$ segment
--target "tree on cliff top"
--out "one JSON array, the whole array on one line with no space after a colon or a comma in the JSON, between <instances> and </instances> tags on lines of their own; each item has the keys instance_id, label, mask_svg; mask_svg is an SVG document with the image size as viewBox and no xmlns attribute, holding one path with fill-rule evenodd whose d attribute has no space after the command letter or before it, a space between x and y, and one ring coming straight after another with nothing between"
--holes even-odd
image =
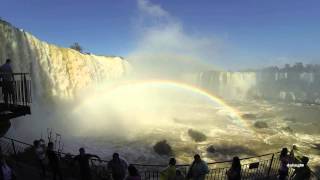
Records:
<instances>
[{"instance_id":1,"label":"tree on cliff top","mask_svg":"<svg viewBox=\"0 0 320 180\"><path fill-rule=\"evenodd\" d=\"M74 43L70 46L70 48L75 50L81 53L83 52L83 48L81 47L79 43L76 42Z\"/></svg>"}]
</instances>

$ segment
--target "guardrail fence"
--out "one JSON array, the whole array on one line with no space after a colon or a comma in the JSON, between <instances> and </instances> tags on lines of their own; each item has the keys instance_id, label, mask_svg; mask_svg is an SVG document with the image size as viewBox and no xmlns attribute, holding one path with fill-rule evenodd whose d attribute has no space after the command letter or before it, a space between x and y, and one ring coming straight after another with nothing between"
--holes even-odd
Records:
<instances>
[{"instance_id":1,"label":"guardrail fence","mask_svg":"<svg viewBox=\"0 0 320 180\"><path fill-rule=\"evenodd\" d=\"M31 92L31 78L29 73L13 73L12 76L13 76L12 87L9 87L10 94L13 93L13 97L11 99L11 94L8 98L8 104L10 105L14 105L27 106L31 103L32 99ZM1 79L1 77L6 76L8 76L8 74L0 73L0 102L4 104L4 91L5 85L3 79Z\"/></svg>"},{"instance_id":2,"label":"guardrail fence","mask_svg":"<svg viewBox=\"0 0 320 180\"><path fill-rule=\"evenodd\" d=\"M279 152L268 154L252 157L244 158L240 159L242 166L242 179L247 180L254 180L277 179L278 170L280 165ZM3 136L0 140L1 149L3 154L14 156L18 161L20 153L25 153L25 151L30 151L33 145ZM224 161L220 162L207 163L210 169L210 173L206 177L206 179L211 180L222 180L227 179L226 174L231 165L231 161ZM139 171L141 175L143 180L156 180L160 179L160 171L166 167L166 165L154 165L138 164L134 164ZM91 162L92 170L96 177L105 177L110 176L107 170L107 163L109 162L104 160L100 161L96 159L92 159ZM177 165L177 169L178 169L185 175L186 175L189 165L185 164L183 165ZM319 176L312 172L310 180L319 180ZM289 177L293 174L293 168L290 168ZM61 157L62 155L66 156L68 154L60 153Z\"/></svg>"}]
</instances>

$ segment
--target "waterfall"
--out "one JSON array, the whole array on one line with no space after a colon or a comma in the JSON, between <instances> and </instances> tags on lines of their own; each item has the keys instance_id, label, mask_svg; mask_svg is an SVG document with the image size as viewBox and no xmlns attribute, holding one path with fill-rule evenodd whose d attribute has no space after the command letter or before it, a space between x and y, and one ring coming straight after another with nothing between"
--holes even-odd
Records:
<instances>
[{"instance_id":1,"label":"waterfall","mask_svg":"<svg viewBox=\"0 0 320 180\"><path fill-rule=\"evenodd\" d=\"M244 99L255 97L270 99L274 99L290 101L308 102L314 102L320 98L320 74L316 72L258 72L236 72L214 71L200 73L198 83L204 88L210 91L214 94L221 96L227 99L246 100Z\"/></svg>"},{"instance_id":2,"label":"waterfall","mask_svg":"<svg viewBox=\"0 0 320 180\"><path fill-rule=\"evenodd\" d=\"M252 88L256 86L256 80L257 78L255 73L251 72L227 72L212 71L208 72L202 73L200 75L200 83L203 88L207 89L212 92L212 93L223 97L227 99L243 99L247 97L247 95Z\"/></svg>"},{"instance_id":3,"label":"waterfall","mask_svg":"<svg viewBox=\"0 0 320 180\"><path fill-rule=\"evenodd\" d=\"M126 75L129 69L129 63L120 57L113 57L84 54L68 48L63 48L41 41L29 33L21 29L16 28L7 22L0 20L0 63L3 64L7 58L11 58L14 72L30 72L32 76L33 88L33 94L34 98L41 97L41 99L71 99L76 95L78 91L94 83L104 81L110 81L118 79Z\"/></svg>"}]
</instances>

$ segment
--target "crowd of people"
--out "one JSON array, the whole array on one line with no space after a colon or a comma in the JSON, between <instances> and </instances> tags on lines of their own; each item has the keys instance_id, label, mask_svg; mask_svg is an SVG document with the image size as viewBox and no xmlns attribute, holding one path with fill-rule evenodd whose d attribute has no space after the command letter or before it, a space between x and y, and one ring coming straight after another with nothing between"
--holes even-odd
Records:
<instances>
[{"instance_id":1,"label":"crowd of people","mask_svg":"<svg viewBox=\"0 0 320 180\"><path fill-rule=\"evenodd\" d=\"M49 178L62 180L64 177L61 167L61 157L59 153L55 151L53 142L48 143L47 148L45 145L44 140L35 140L33 148L37 163L43 179ZM310 179L311 171L307 164L309 160L306 156L299 157L295 157L293 152L295 145L289 154L288 148L283 148L279 156L280 164L277 179L282 180L290 179L297 180L306 180ZM188 169L187 173L183 173L182 169L176 166L176 158L170 158L167 167L160 171L159 176L160 180L183 180L187 179L198 180L202 180L206 179L207 174L210 173L210 169L205 161L201 159L200 155L196 154L192 163ZM142 178L137 168L132 164L129 165L127 161L121 157L118 153L114 153L111 160L107 164L107 171L110 176L109 179L118 180L141 180ZM92 178L91 170L89 160L93 158L101 162L102 161L100 157L96 155L86 153L85 148L80 148L78 155L71 157L72 165L77 162L79 169L79 178L82 180L91 180ZM14 180L16 176L13 168L7 162L5 156L0 152L0 180ZM234 157L230 168L226 172L225 177L229 180L242 180L242 166L239 157ZM289 166L293 164L300 165L297 163L302 163L299 167L295 167L295 170L289 178ZM47 173L49 169L51 173Z\"/></svg>"},{"instance_id":2,"label":"crowd of people","mask_svg":"<svg viewBox=\"0 0 320 180\"><path fill-rule=\"evenodd\" d=\"M59 153L54 150L54 144L50 141L46 148L44 140L35 140L34 143L33 149L36 156L38 167L41 173L41 177L46 177L51 178L54 180L58 179L60 180L64 179L61 167L61 157ZM198 180L204 180L210 172L210 170L206 162L202 160L200 155L196 154L192 163L189 167L187 173L176 164L176 158L170 158L169 161L168 166L159 171L159 180L183 180L187 179ZM307 164L308 162L308 158L303 156L304 157L299 158L299 163L303 163L303 166L296 168L291 177L289 177L289 165L295 163L297 164L297 157L295 157L293 151L289 153L287 148L283 148L280 154L279 161L280 159L280 164L277 178L280 180L290 179L299 180L306 180L310 178L311 171ZM111 160L108 161L106 166L109 177L108 179L119 180L141 180L142 178L137 168L132 164L128 164L128 162L117 153L114 153ZM79 169L79 178L82 180L91 180L92 178L90 163L90 159L93 158L98 161L102 161L100 157L96 155L86 153L84 148L79 148L79 154L71 157L72 165L77 162ZM238 180L242 179L242 167L240 157L234 157L230 168L226 171L225 176L227 180ZM10 165L6 161L4 156L0 154L0 180L14 180L14 172ZM51 173L47 173L49 169Z\"/></svg>"}]
</instances>

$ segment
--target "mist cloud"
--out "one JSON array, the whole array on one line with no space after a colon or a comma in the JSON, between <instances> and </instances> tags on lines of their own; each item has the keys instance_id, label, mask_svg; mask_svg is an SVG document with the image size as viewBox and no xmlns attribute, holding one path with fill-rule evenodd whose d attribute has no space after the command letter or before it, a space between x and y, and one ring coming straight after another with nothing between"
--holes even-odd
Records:
<instances>
[{"instance_id":1,"label":"mist cloud","mask_svg":"<svg viewBox=\"0 0 320 180\"><path fill-rule=\"evenodd\" d=\"M219 50L219 46L215 40L211 37L205 37L190 33L187 32L180 21L175 18L168 12L159 5L154 4L147 0L138 0L137 4L139 12L139 19L136 23L137 31L136 48L129 54L128 59L133 66L136 72L139 72L140 75L148 75L167 78L171 76L176 76L183 73L192 73L216 68L211 63L217 55Z\"/></svg>"},{"instance_id":2,"label":"mist cloud","mask_svg":"<svg viewBox=\"0 0 320 180\"><path fill-rule=\"evenodd\" d=\"M169 13L163 9L160 5L156 5L151 3L147 0L139 0L137 1L138 7L138 9L142 12L147 13L149 15L156 17L169 17Z\"/></svg>"}]
</instances>

